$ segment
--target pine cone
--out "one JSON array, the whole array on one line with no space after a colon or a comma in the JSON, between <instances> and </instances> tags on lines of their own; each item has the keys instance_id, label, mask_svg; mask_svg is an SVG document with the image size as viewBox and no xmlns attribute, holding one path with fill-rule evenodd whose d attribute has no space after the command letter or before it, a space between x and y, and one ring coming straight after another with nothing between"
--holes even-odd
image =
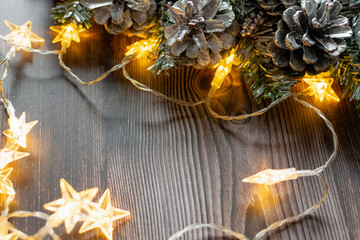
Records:
<instances>
[{"instance_id":1,"label":"pine cone","mask_svg":"<svg viewBox=\"0 0 360 240\"><path fill-rule=\"evenodd\" d=\"M164 32L165 38L167 39L166 44L171 47L171 53L175 56L181 56L189 58L189 61L194 67L201 68L208 65L216 65L222 58L221 53L224 49L228 49L232 47L235 42L235 38L240 29L237 21L234 21L235 15L229 3L218 0L178 0L168 11L169 15L174 23L165 27Z\"/></svg>"},{"instance_id":2,"label":"pine cone","mask_svg":"<svg viewBox=\"0 0 360 240\"><path fill-rule=\"evenodd\" d=\"M297 2L297 0L257 0L260 7L264 9L268 14L274 16L278 16L282 14L285 9L296 4Z\"/></svg>"},{"instance_id":3,"label":"pine cone","mask_svg":"<svg viewBox=\"0 0 360 240\"><path fill-rule=\"evenodd\" d=\"M327 70L331 64L335 62L341 53L345 51L347 42L343 39L352 36L352 30L349 26L349 20L345 17L338 15L342 7L341 3L336 0L324 0L318 5L315 0L303 0L301 7L297 6L293 6L284 11L282 18L278 24L278 29L275 34L274 42L268 43L268 50L272 57L273 63L279 67L286 67L289 65L294 71L301 72L305 70L310 73L315 74Z\"/></svg>"},{"instance_id":4,"label":"pine cone","mask_svg":"<svg viewBox=\"0 0 360 240\"><path fill-rule=\"evenodd\" d=\"M253 34L257 31L259 26L263 23L265 19L264 17L264 13L263 11L253 10L246 18L245 16L244 22L242 25L241 36L244 37L249 36Z\"/></svg>"},{"instance_id":5,"label":"pine cone","mask_svg":"<svg viewBox=\"0 0 360 240\"><path fill-rule=\"evenodd\" d=\"M155 25L156 21L154 16L156 12L156 2L153 0L113 0L109 6L105 6L94 10L93 14L95 22L101 25L105 25L107 31L112 34L117 34L122 33L126 35L130 36L134 35L142 37L147 37L150 29Z\"/></svg>"}]
</instances>

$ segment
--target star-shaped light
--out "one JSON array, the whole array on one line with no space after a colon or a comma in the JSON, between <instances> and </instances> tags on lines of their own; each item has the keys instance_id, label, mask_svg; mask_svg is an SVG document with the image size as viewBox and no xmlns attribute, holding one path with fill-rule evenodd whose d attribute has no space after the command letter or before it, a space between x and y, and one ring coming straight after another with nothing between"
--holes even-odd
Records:
<instances>
[{"instance_id":1,"label":"star-shaped light","mask_svg":"<svg viewBox=\"0 0 360 240\"><path fill-rule=\"evenodd\" d=\"M78 221L81 221L88 213L90 211L89 206L98 191L98 188L94 188L90 189L80 192L75 191L70 184L63 179L60 180L60 185L62 196L62 198L46 204L45 203L44 208L55 213L53 213L57 215L57 218L52 218L54 221L58 221L60 219L64 221L66 232L70 233Z\"/></svg>"},{"instance_id":2,"label":"star-shaped light","mask_svg":"<svg viewBox=\"0 0 360 240\"><path fill-rule=\"evenodd\" d=\"M85 220L79 231L81 233L97 228L99 228L109 240L112 240L113 222L119 219L124 218L130 215L130 212L116 208L112 207L110 193L109 189L107 189L102 196L97 204L92 205L90 214Z\"/></svg>"},{"instance_id":3,"label":"star-shaped light","mask_svg":"<svg viewBox=\"0 0 360 240\"><path fill-rule=\"evenodd\" d=\"M325 98L326 97L330 98L338 102L339 101L341 101L332 88L332 86L334 79L330 77L328 73L321 73L315 76L310 76L306 74L303 79L309 86L308 87L305 91L309 95L311 96L316 95L319 97L320 102L322 102Z\"/></svg>"},{"instance_id":4,"label":"star-shaped light","mask_svg":"<svg viewBox=\"0 0 360 240\"><path fill-rule=\"evenodd\" d=\"M44 39L35 34L36 33L31 32L31 21L27 21L27 22L20 26L18 26L5 20L4 21L5 23L11 31L12 32L5 36L6 40L14 43L21 46L31 47L32 43L35 42L39 43L44 42Z\"/></svg>"},{"instance_id":5,"label":"star-shaped light","mask_svg":"<svg viewBox=\"0 0 360 240\"><path fill-rule=\"evenodd\" d=\"M0 173L0 194L4 194L7 198L9 196L10 198L14 196L15 194L15 190L14 190L12 182L8 179L8 177L12 171L14 169L12 168L6 168L8 169L1 170Z\"/></svg>"},{"instance_id":6,"label":"star-shaped light","mask_svg":"<svg viewBox=\"0 0 360 240\"><path fill-rule=\"evenodd\" d=\"M9 233L11 234L7 234L5 237L5 240L17 240L18 239L18 235L15 233Z\"/></svg>"},{"instance_id":7,"label":"star-shaped light","mask_svg":"<svg viewBox=\"0 0 360 240\"><path fill-rule=\"evenodd\" d=\"M5 225L3 230L2 227L4 226L0 226L0 239L3 240L16 240L18 239L18 235L15 233L9 233L7 228Z\"/></svg>"},{"instance_id":8,"label":"star-shaped light","mask_svg":"<svg viewBox=\"0 0 360 240\"><path fill-rule=\"evenodd\" d=\"M13 144L17 144L22 147L26 149L26 136L38 121L34 121L32 122L26 123L26 114L24 111L20 117L21 118L16 118L15 116L11 116L9 117L8 122L10 128L9 129L4 131L3 133L8 139L9 143L7 143L7 146Z\"/></svg>"},{"instance_id":9,"label":"star-shaped light","mask_svg":"<svg viewBox=\"0 0 360 240\"><path fill-rule=\"evenodd\" d=\"M67 47L65 48L69 48L71 44L71 41L80 42L79 34L80 30L79 29L73 22L70 23L66 25L51 26L50 29L55 32L58 33L56 37L54 38L52 42L54 43L59 42L61 42L61 45Z\"/></svg>"},{"instance_id":10,"label":"star-shaped light","mask_svg":"<svg viewBox=\"0 0 360 240\"><path fill-rule=\"evenodd\" d=\"M30 153L15 151L11 149L5 148L0 150L0 169L3 169L7 164L22 158L31 155L29 154Z\"/></svg>"},{"instance_id":11,"label":"star-shaped light","mask_svg":"<svg viewBox=\"0 0 360 240\"><path fill-rule=\"evenodd\" d=\"M282 181L294 180L298 178L299 175L296 173L296 169L294 168L291 168L287 169L283 169L277 170L271 169L267 169L249 177L242 180L244 182L250 183L261 184L272 185Z\"/></svg>"},{"instance_id":12,"label":"star-shaped light","mask_svg":"<svg viewBox=\"0 0 360 240\"><path fill-rule=\"evenodd\" d=\"M155 47L157 43L155 39L148 39L144 40L141 40L129 46L127 46L128 51L125 54L125 56L136 55L136 58L140 58L144 55L142 54L149 54Z\"/></svg>"},{"instance_id":13,"label":"star-shaped light","mask_svg":"<svg viewBox=\"0 0 360 240\"><path fill-rule=\"evenodd\" d=\"M3 240L16 240L18 239L18 235L15 233L9 233L8 222L8 218L5 216L0 216L0 239Z\"/></svg>"}]
</instances>

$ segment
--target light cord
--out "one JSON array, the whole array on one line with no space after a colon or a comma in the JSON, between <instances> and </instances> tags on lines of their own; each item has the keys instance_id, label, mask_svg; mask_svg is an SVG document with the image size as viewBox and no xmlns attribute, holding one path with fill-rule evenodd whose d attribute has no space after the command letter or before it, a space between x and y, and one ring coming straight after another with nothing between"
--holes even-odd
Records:
<instances>
[{"instance_id":1,"label":"light cord","mask_svg":"<svg viewBox=\"0 0 360 240\"><path fill-rule=\"evenodd\" d=\"M132 78L127 71L125 67L131 61L127 61L125 65L122 68L124 77L132 83L137 89L151 93L157 96L165 99L171 102L182 105L191 107L203 104L207 102L207 99L196 102L190 102L181 100L174 98L169 97L162 93L157 91L150 88L144 84ZM133 56L129 59L131 60L133 57ZM127 59L127 57L123 58L126 59Z\"/></svg>"},{"instance_id":2,"label":"light cord","mask_svg":"<svg viewBox=\"0 0 360 240\"><path fill-rule=\"evenodd\" d=\"M298 173L303 175L302 177L312 176L316 176L320 179L324 186L322 198L316 203L312 206L300 214L286 218L287 219L277 221L266 228L258 232L252 240L258 240L265 236L268 233L272 231L280 228L286 224L290 224L298 221L302 218L308 215L314 211L319 208L328 195L328 188L327 184L325 180L321 175L316 172L312 170L305 170L303 171L297 171ZM224 233L232 236L240 240L249 240L251 239L242 234L233 231L226 228L226 227L209 223L211 224L194 224L190 225L183 229L177 232L170 237L169 240L176 240L180 238L186 234L186 233L197 229L208 228L214 229L220 231Z\"/></svg>"},{"instance_id":3,"label":"light cord","mask_svg":"<svg viewBox=\"0 0 360 240\"><path fill-rule=\"evenodd\" d=\"M320 174L323 170L327 168L331 162L335 159L338 149L339 143L337 135L335 130L332 124L324 115L321 111L305 101L298 99L296 96L300 94L286 94L281 98L271 103L269 106L258 111L250 114L246 114L235 116L223 116L219 115L212 110L209 102L207 102L208 110L212 113L214 117L226 120L243 120L249 117L258 116L264 113L284 100L294 96L295 101L311 109L317 113L325 122L327 126L330 130L332 134L333 138L334 149L331 155L328 159L325 164L313 170L308 170L296 171L298 177L316 176L321 179L324 186L323 194L321 199L315 204L300 214L295 215L287 218L283 220L280 220L272 224L267 228L262 230L256 234L253 240L257 240L261 238L271 231L275 230L280 228L286 224L295 222L308 215L320 207L323 202L328 195L328 188L327 184L325 180ZM181 237L187 232L197 229L202 228L212 228L229 234L241 240L246 240L250 239L245 236L227 229L227 228L214 224L193 224L176 233L169 238L169 240L175 240Z\"/></svg>"},{"instance_id":4,"label":"light cord","mask_svg":"<svg viewBox=\"0 0 360 240\"><path fill-rule=\"evenodd\" d=\"M331 155L328 159L325 164L313 170L316 171L314 172L320 173L324 170L335 160L339 146L339 142L338 137L336 133L335 129L333 125L325 116L320 110L311 105L307 102L303 100L301 100L296 97L295 96L295 101L311 109L316 112L316 114L322 118L331 132L332 133L334 150L333 151Z\"/></svg>"},{"instance_id":5,"label":"light cord","mask_svg":"<svg viewBox=\"0 0 360 240\"><path fill-rule=\"evenodd\" d=\"M1 97L0 102L2 102L4 106L9 117L15 116L15 109L12 104L10 100L6 99L3 87L3 81L8 77L9 69L10 69L9 64L9 60L14 57L16 53L16 49L15 47L11 47L11 48L4 59L0 62L0 66L4 65L5 63L5 70L2 77L0 79L0 93Z\"/></svg>"},{"instance_id":6,"label":"light cord","mask_svg":"<svg viewBox=\"0 0 360 240\"><path fill-rule=\"evenodd\" d=\"M61 50L45 50L34 48L28 46L20 45L12 41L7 39L2 35L0 35L0 39L3 40L7 42L14 47L19 49L23 49L23 50L28 52L37 53L45 55L54 54L56 55L61 54Z\"/></svg>"},{"instance_id":7,"label":"light cord","mask_svg":"<svg viewBox=\"0 0 360 240\"><path fill-rule=\"evenodd\" d=\"M298 177L317 176L322 181L324 188L322 198L315 204L301 213L276 222L257 233L253 239L257 240L261 238L271 231L281 228L283 225L295 222L319 208L328 194L328 187L326 181L320 174L335 159L338 149L339 143L337 135L333 126L320 110L311 105L305 101L298 99L299 93L289 93L274 101L268 106L253 113L234 116L228 116L220 115L213 110L211 105L211 101L216 89L212 87L206 99L196 102L183 101L178 99L169 97L162 93L152 89L136 80L130 76L126 69L126 65L129 64L136 55L131 55L124 57L120 64L114 66L96 79L90 82L84 82L64 63L63 58L67 48L64 45L60 51L52 51L35 49L30 47L20 46L12 42L7 40L0 34L0 39L4 40L10 43L12 47L4 60L0 62L0 66L6 63L6 68L0 83L0 89L3 102L9 116L15 112L10 101L6 99L2 85L2 81L8 76L8 60L14 56L17 49L22 49L26 51L43 54L57 54L60 66L74 78L79 83L85 86L92 85L105 79L110 74L122 68L124 77L131 82L134 86L140 90L148 92L172 102L182 105L189 106L195 106L205 104L207 108L213 117L224 120L244 120L251 117L262 115L275 106L287 99L293 97L295 101L313 110L323 119L330 130L333 137L334 151L324 165L312 170L295 171ZM174 240L180 238L187 232L201 228L212 228L233 236L241 240L250 240L245 235L232 231L222 226L214 224L193 224L171 236L168 240ZM10 222L9 229L16 233L21 237L27 239L33 238L11 227ZM52 227L47 231L55 240L58 236L53 232ZM32 216L41 218L44 215L38 215L35 213L26 212ZM21 215L10 214L6 216L18 217Z\"/></svg>"}]
</instances>

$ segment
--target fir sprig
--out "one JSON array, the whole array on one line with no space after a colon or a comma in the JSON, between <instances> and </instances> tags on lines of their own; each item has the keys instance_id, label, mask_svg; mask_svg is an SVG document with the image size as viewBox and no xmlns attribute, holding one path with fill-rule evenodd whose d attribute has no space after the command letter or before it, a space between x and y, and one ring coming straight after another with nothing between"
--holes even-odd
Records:
<instances>
[{"instance_id":1,"label":"fir sprig","mask_svg":"<svg viewBox=\"0 0 360 240\"><path fill-rule=\"evenodd\" d=\"M342 98L349 97L349 101L356 100L357 102L357 107L360 108L360 48L360 13L359 13L351 18L351 25L353 29L354 33L352 37L347 40L347 47L346 51L342 55L337 63L333 66L331 70L332 74L335 78L335 81L340 83L344 88Z\"/></svg>"},{"instance_id":2,"label":"fir sprig","mask_svg":"<svg viewBox=\"0 0 360 240\"><path fill-rule=\"evenodd\" d=\"M178 66L187 64L186 58L182 57L176 57L171 54L171 50L169 46L165 44L166 40L163 29L168 25L173 23L173 21L168 15L167 10L170 6L166 2L162 1L160 3L160 8L158 12L160 25L162 26L162 29L158 31L157 40L157 47L154 51L150 53L150 59L154 60L154 64L148 69L154 74L160 75L164 70L165 72L170 69Z\"/></svg>"},{"instance_id":3,"label":"fir sprig","mask_svg":"<svg viewBox=\"0 0 360 240\"><path fill-rule=\"evenodd\" d=\"M68 24L66 23L72 22L82 29L88 29L91 27L92 13L88 8L79 1L66 1L64 2L59 4L55 7L51 9L51 17L57 22L61 24Z\"/></svg>"},{"instance_id":4,"label":"fir sprig","mask_svg":"<svg viewBox=\"0 0 360 240\"><path fill-rule=\"evenodd\" d=\"M278 68L272 63L271 57L267 54L266 45L268 41L272 39L272 29L268 28L258 33L251 37L242 38L239 42L237 53L240 59L240 63L238 66L238 71L240 72L240 76L244 77L248 84L250 84L250 90L251 90L255 101L259 103L263 100L269 99L273 101L281 97L286 94L291 92L291 88L296 84L301 76L298 73L294 74Z\"/></svg>"}]
</instances>

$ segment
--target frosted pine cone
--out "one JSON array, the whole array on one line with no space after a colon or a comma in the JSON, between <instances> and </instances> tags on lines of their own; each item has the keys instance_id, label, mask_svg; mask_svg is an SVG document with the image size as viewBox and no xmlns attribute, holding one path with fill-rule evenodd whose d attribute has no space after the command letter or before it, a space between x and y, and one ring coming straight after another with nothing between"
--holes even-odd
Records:
<instances>
[{"instance_id":1,"label":"frosted pine cone","mask_svg":"<svg viewBox=\"0 0 360 240\"><path fill-rule=\"evenodd\" d=\"M301 72L305 70L311 73L316 73L325 71L335 62L341 53L345 51L347 42L343 39L352 36L352 30L349 26L349 20L345 17L339 15L342 6L340 2L336 0L324 0L318 5L315 0L303 0L301 7L297 6L292 6L285 10L278 25L278 29L275 34L274 42L270 42L268 46L268 50L272 55L273 63L279 67L286 67L289 65L294 71Z\"/></svg>"},{"instance_id":2,"label":"frosted pine cone","mask_svg":"<svg viewBox=\"0 0 360 240\"><path fill-rule=\"evenodd\" d=\"M95 22L101 25L105 25L107 31L112 34L116 34L123 33L126 35L130 36L134 35L142 37L147 37L147 33L149 32L150 28L154 26L156 21L154 17L156 10L156 2L153 0L113 0L111 4L94 10L93 14Z\"/></svg>"},{"instance_id":3,"label":"frosted pine cone","mask_svg":"<svg viewBox=\"0 0 360 240\"><path fill-rule=\"evenodd\" d=\"M235 15L229 3L218 0L179 0L168 11L169 15L173 21L172 25L165 26L164 33L166 40L166 44L171 47L171 53L175 56L183 56L188 58L194 67L201 68L208 65L216 65L221 59L221 52L225 49L229 49L234 45L236 36L239 32L239 26L235 20Z\"/></svg>"},{"instance_id":4,"label":"frosted pine cone","mask_svg":"<svg viewBox=\"0 0 360 240\"><path fill-rule=\"evenodd\" d=\"M255 10L250 13L249 13L247 17L245 17L244 22L242 25L241 36L244 37L249 36L253 34L257 31L259 26L264 23L264 12L262 11Z\"/></svg>"}]
</instances>

